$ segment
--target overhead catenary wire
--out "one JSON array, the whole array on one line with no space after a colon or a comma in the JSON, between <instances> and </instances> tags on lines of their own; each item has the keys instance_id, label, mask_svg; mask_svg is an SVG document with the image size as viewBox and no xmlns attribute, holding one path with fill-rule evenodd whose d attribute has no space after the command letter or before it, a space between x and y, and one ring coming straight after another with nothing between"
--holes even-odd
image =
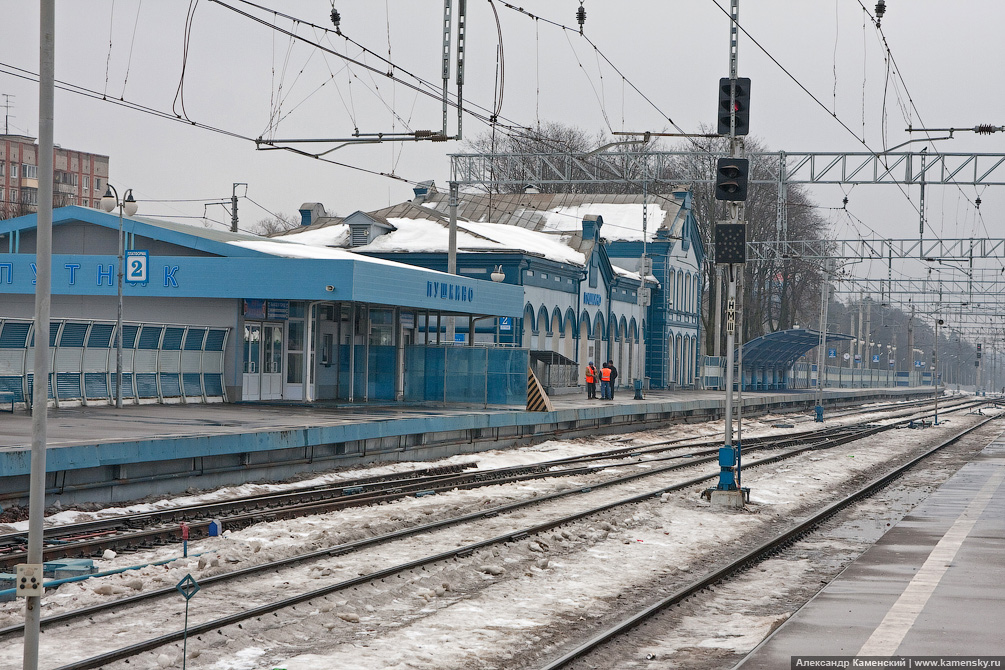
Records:
<instances>
[{"instance_id":1,"label":"overhead catenary wire","mask_svg":"<svg viewBox=\"0 0 1005 670\"><path fill-rule=\"evenodd\" d=\"M190 0L189 8L186 14L186 19L183 34L183 42L182 65L174 100L172 106L172 110L176 116L190 120L185 109L184 96L184 86L188 60L188 55L192 28L194 23L194 15L197 8L199 0ZM178 113L177 108L180 102L181 114Z\"/></svg>"},{"instance_id":2,"label":"overhead catenary wire","mask_svg":"<svg viewBox=\"0 0 1005 670\"><path fill-rule=\"evenodd\" d=\"M123 99L110 98L97 91L56 79L56 88L65 91L157 117L163 119L181 123L193 127L257 144L256 139L237 132L188 119L184 119L173 114ZM285 150L333 165L410 184L417 185L419 181L404 178L399 176L338 161L289 148ZM37 73L5 63L0 62L0 73L38 83Z\"/></svg>"},{"instance_id":3,"label":"overhead catenary wire","mask_svg":"<svg viewBox=\"0 0 1005 670\"><path fill-rule=\"evenodd\" d=\"M140 15L142 8L142 0L138 0L137 5L132 34L126 66L126 71L123 80L122 93L121 91L120 97L124 97L127 84L131 68L132 57L133 53Z\"/></svg>"},{"instance_id":4,"label":"overhead catenary wire","mask_svg":"<svg viewBox=\"0 0 1005 670\"><path fill-rule=\"evenodd\" d=\"M109 28L108 47L106 59L105 81L104 88L104 93L107 94L109 79L111 58L113 42L114 14L115 2L112 0L109 15Z\"/></svg>"},{"instance_id":5,"label":"overhead catenary wire","mask_svg":"<svg viewBox=\"0 0 1005 670\"><path fill-rule=\"evenodd\" d=\"M391 63L384 57L352 39L343 32L339 33L297 17L274 10L250 0L233 0L294 22L336 35L392 68L388 71L383 71L363 61L352 58L299 35L295 35L282 27L272 25L259 17L244 11L221 0L208 0L242 16L266 26L276 31L321 49L330 54L336 56L365 69L374 74L385 77L436 100L442 99L442 92L439 87L395 63ZM492 111L476 103L469 103L462 109L474 118L488 124ZM407 81L396 75L396 71L416 80L417 84ZM456 99L448 98L448 104L456 108L457 104ZM507 119L509 126L517 127L516 122ZM524 130L524 126L519 126L519 130ZM484 114L474 111L481 110Z\"/></svg>"}]
</instances>

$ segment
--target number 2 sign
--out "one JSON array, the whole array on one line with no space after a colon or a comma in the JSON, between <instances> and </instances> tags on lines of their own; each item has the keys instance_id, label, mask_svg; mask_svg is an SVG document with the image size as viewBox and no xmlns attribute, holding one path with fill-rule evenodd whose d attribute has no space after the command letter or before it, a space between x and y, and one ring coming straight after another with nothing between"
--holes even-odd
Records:
<instances>
[{"instance_id":1,"label":"number 2 sign","mask_svg":"<svg viewBox=\"0 0 1005 670\"><path fill-rule=\"evenodd\" d=\"M124 277L125 281L132 283L146 283L148 279L149 251L144 250L130 250L125 252L125 264Z\"/></svg>"}]
</instances>

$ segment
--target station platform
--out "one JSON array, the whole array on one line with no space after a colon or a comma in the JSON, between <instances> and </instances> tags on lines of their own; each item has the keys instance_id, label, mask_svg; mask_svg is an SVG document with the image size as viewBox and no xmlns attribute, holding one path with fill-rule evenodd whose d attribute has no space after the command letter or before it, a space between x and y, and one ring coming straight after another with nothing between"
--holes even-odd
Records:
<instances>
[{"instance_id":1,"label":"station platform","mask_svg":"<svg viewBox=\"0 0 1005 670\"><path fill-rule=\"evenodd\" d=\"M726 395L720 391L651 391L639 402L630 391L619 390L614 401L590 400L580 396L561 396L553 400L554 412L531 412L522 407L451 405L443 406L250 403L198 405L150 404L117 408L101 406L50 409L47 424L47 499L59 498L62 503L128 501L146 496L258 480L274 480L328 468L398 460L424 460L563 437L617 433L687 421L705 421L723 416ZM27 497L32 423L30 413L0 413L0 505L19 504ZM744 392L744 412L813 410L813 391ZM825 406L930 396L931 388L898 387L863 389L826 389Z\"/></svg>"},{"instance_id":2,"label":"station platform","mask_svg":"<svg viewBox=\"0 0 1005 670\"><path fill-rule=\"evenodd\" d=\"M1005 667L1005 557L1005 432L894 527L748 655L737 667L746 670L810 667Z\"/></svg>"}]
</instances>

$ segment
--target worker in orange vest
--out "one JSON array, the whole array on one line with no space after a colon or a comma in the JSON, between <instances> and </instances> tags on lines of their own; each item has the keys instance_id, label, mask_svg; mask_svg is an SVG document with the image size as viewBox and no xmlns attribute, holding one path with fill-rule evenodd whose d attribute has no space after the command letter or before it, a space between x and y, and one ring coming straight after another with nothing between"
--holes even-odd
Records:
<instances>
[{"instance_id":1,"label":"worker in orange vest","mask_svg":"<svg viewBox=\"0 0 1005 670\"><path fill-rule=\"evenodd\" d=\"M607 363L604 363L600 372L601 378L601 398L607 400L612 399L611 390L611 369Z\"/></svg>"},{"instance_id":2,"label":"worker in orange vest","mask_svg":"<svg viewBox=\"0 0 1005 670\"><path fill-rule=\"evenodd\" d=\"M597 372L593 362L590 361L586 369L585 377L588 396L588 399L596 399L596 386Z\"/></svg>"}]
</instances>

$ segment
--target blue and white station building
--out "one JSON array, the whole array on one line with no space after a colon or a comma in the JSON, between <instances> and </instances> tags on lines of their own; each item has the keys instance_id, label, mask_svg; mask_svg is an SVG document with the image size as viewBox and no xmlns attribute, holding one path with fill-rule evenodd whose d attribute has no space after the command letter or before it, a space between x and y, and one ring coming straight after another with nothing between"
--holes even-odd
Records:
<instances>
[{"instance_id":1,"label":"blue and white station building","mask_svg":"<svg viewBox=\"0 0 1005 670\"><path fill-rule=\"evenodd\" d=\"M447 346L445 328L431 326L462 319L493 330L517 321L525 311L523 289L485 277L457 276L332 248L209 229L134 216L122 220L127 260L146 265L145 282L125 274L123 306L123 395L126 403L240 401L244 400L337 401L452 400L507 404L526 402L527 350L484 343L477 347ZM53 211L50 396L52 404L108 404L116 397L117 256L120 216L73 205ZM35 275L36 215L0 221L0 392L13 394L15 403L26 403L31 398Z\"/></svg>"},{"instance_id":2,"label":"blue and white station building","mask_svg":"<svg viewBox=\"0 0 1005 670\"><path fill-rule=\"evenodd\" d=\"M650 197L648 203L637 195L461 193L457 209L457 271L460 276L483 278L523 287L523 309L519 321L503 320L497 331L487 322L476 324L474 337L479 341L511 344L528 349L538 375L550 392L583 383L586 364L613 360L620 371L619 384L629 386L635 378L648 377L653 388L669 388L694 385L698 374L703 249L688 190L677 190L666 196ZM415 199L373 212L356 212L345 217L329 216L320 202L301 205L302 225L276 239L292 239L442 271L447 269L449 206L447 194L438 192L432 181L415 188ZM468 327L465 322L454 336L463 340ZM642 268L643 253L650 261Z\"/></svg>"}]
</instances>

